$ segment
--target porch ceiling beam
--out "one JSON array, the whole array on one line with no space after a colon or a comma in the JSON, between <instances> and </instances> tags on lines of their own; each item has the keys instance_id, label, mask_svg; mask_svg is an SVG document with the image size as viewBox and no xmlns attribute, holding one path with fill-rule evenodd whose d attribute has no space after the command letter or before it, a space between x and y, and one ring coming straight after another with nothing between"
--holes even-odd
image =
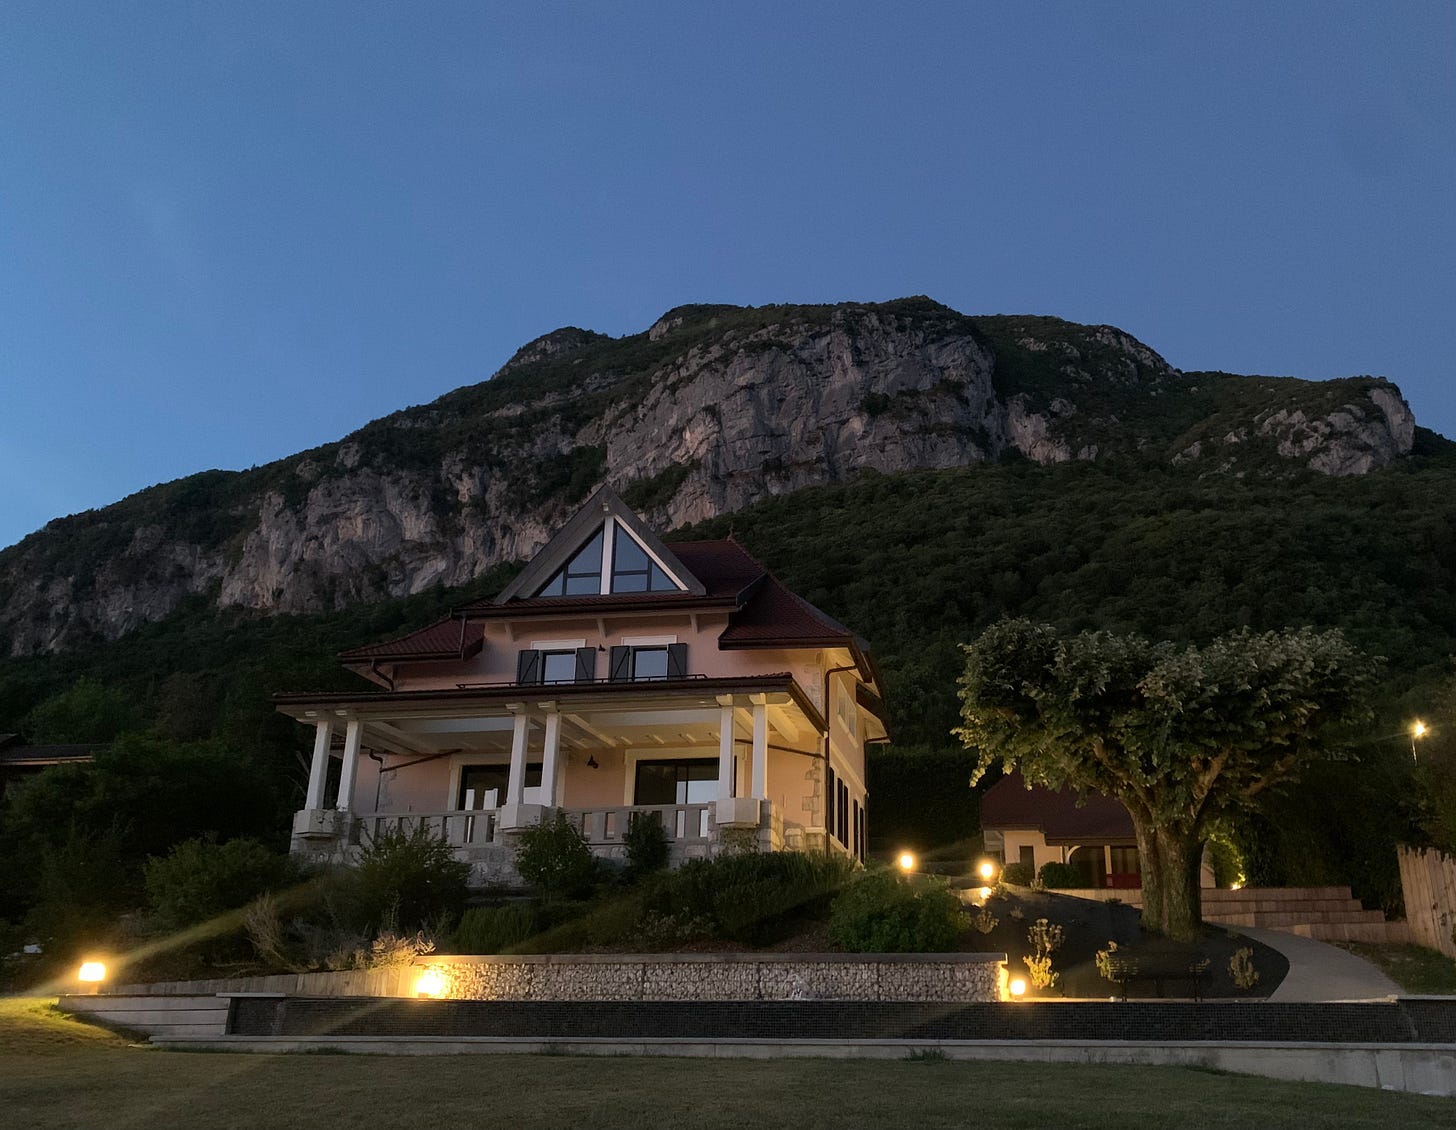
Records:
<instances>
[{"instance_id":1,"label":"porch ceiling beam","mask_svg":"<svg viewBox=\"0 0 1456 1130\"><path fill-rule=\"evenodd\" d=\"M794 714L783 706L775 704L768 707L768 717L771 725L790 741L796 741L802 732L800 725Z\"/></svg>"},{"instance_id":2,"label":"porch ceiling beam","mask_svg":"<svg viewBox=\"0 0 1456 1130\"><path fill-rule=\"evenodd\" d=\"M618 744L611 736L589 723L580 714L570 713L563 715L566 721L598 743L606 747L613 748Z\"/></svg>"},{"instance_id":3,"label":"porch ceiling beam","mask_svg":"<svg viewBox=\"0 0 1456 1130\"><path fill-rule=\"evenodd\" d=\"M712 725L718 723L718 711L714 709L643 709L610 713L597 713L592 715L593 722L600 726L612 727L617 726L631 727L703 724Z\"/></svg>"},{"instance_id":4,"label":"porch ceiling beam","mask_svg":"<svg viewBox=\"0 0 1456 1130\"><path fill-rule=\"evenodd\" d=\"M382 744L392 752L416 755L434 752L433 749L406 734L396 727L385 722L371 720L365 723L365 744L372 748L377 744Z\"/></svg>"},{"instance_id":5,"label":"porch ceiling beam","mask_svg":"<svg viewBox=\"0 0 1456 1130\"><path fill-rule=\"evenodd\" d=\"M511 732L514 720L509 716L491 717L424 718L401 720L397 728L402 732L424 734L458 734L462 733Z\"/></svg>"}]
</instances>

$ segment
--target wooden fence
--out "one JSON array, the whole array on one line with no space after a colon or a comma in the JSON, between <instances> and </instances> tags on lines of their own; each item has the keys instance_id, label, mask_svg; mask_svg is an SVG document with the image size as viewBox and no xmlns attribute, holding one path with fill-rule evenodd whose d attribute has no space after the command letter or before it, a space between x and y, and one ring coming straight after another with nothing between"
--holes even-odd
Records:
<instances>
[{"instance_id":1,"label":"wooden fence","mask_svg":"<svg viewBox=\"0 0 1456 1130\"><path fill-rule=\"evenodd\" d=\"M1456 859L1433 849L1417 849L1399 846L1398 858L1407 919L1417 942L1452 957L1456 957Z\"/></svg>"}]
</instances>

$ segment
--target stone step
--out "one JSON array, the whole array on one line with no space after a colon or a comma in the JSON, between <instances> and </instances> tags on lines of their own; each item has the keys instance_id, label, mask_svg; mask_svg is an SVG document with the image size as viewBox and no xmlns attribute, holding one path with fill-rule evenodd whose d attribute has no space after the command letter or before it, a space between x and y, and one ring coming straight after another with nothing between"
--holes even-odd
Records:
<instances>
[{"instance_id":1,"label":"stone step","mask_svg":"<svg viewBox=\"0 0 1456 1130\"><path fill-rule=\"evenodd\" d=\"M1361 910L1355 911L1321 912L1308 913L1288 912L1230 913L1204 911L1203 917L1205 921L1215 924L1278 928L1284 928L1298 925L1371 924L1384 922L1384 915L1378 910Z\"/></svg>"},{"instance_id":2,"label":"stone step","mask_svg":"<svg viewBox=\"0 0 1456 1130\"><path fill-rule=\"evenodd\" d=\"M1203 891L1204 901L1235 901L1248 897L1284 899L1325 899L1329 898L1348 899L1352 896L1349 886L1342 887L1299 887L1265 888L1247 887L1236 890L1221 888L1208 888Z\"/></svg>"},{"instance_id":3,"label":"stone step","mask_svg":"<svg viewBox=\"0 0 1456 1130\"><path fill-rule=\"evenodd\" d=\"M1287 932L1301 936L1329 942L1345 941L1379 944L1413 944L1415 939L1409 923L1402 920L1359 923L1313 923L1297 925L1287 928Z\"/></svg>"},{"instance_id":4,"label":"stone step","mask_svg":"<svg viewBox=\"0 0 1456 1130\"><path fill-rule=\"evenodd\" d=\"M1365 909L1359 900L1353 898L1341 899L1280 899L1210 900L1204 898L1203 905L1213 913L1252 913L1277 912L1318 913L1360 911Z\"/></svg>"}]
</instances>

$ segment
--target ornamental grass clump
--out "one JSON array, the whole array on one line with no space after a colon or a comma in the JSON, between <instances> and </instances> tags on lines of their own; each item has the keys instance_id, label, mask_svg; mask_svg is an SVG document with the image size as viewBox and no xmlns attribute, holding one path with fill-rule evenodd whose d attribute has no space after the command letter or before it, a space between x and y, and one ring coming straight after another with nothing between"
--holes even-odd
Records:
<instances>
[{"instance_id":1,"label":"ornamental grass clump","mask_svg":"<svg viewBox=\"0 0 1456 1130\"><path fill-rule=\"evenodd\" d=\"M1040 918L1028 930L1028 941L1034 952L1023 959L1028 969L1029 980L1034 988L1044 991L1056 988L1061 976L1052 968L1052 955L1063 943L1063 931L1060 925L1051 924L1046 918Z\"/></svg>"}]
</instances>

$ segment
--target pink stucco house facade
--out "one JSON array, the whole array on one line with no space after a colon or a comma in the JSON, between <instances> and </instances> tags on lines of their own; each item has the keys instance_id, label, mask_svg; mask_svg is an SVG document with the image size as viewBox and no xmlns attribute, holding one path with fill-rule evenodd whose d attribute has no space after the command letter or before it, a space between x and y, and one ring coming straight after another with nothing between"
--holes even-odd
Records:
<instances>
[{"instance_id":1,"label":"pink stucco house facade","mask_svg":"<svg viewBox=\"0 0 1456 1130\"><path fill-rule=\"evenodd\" d=\"M880 676L864 640L791 592L733 539L665 544L605 486L541 549L514 582L493 599L472 603L405 637L342 652L341 661L370 684L357 692L280 694L277 709L313 728L313 754L305 807L294 817L293 851L313 858L343 860L379 832L427 826L473 864L476 883L512 882L515 834L561 811L602 857L620 857L629 820L653 812L667 830L675 860L713 855L728 845L756 841L759 850L828 851L863 857L867 833L866 745L887 738Z\"/></svg>"}]
</instances>

